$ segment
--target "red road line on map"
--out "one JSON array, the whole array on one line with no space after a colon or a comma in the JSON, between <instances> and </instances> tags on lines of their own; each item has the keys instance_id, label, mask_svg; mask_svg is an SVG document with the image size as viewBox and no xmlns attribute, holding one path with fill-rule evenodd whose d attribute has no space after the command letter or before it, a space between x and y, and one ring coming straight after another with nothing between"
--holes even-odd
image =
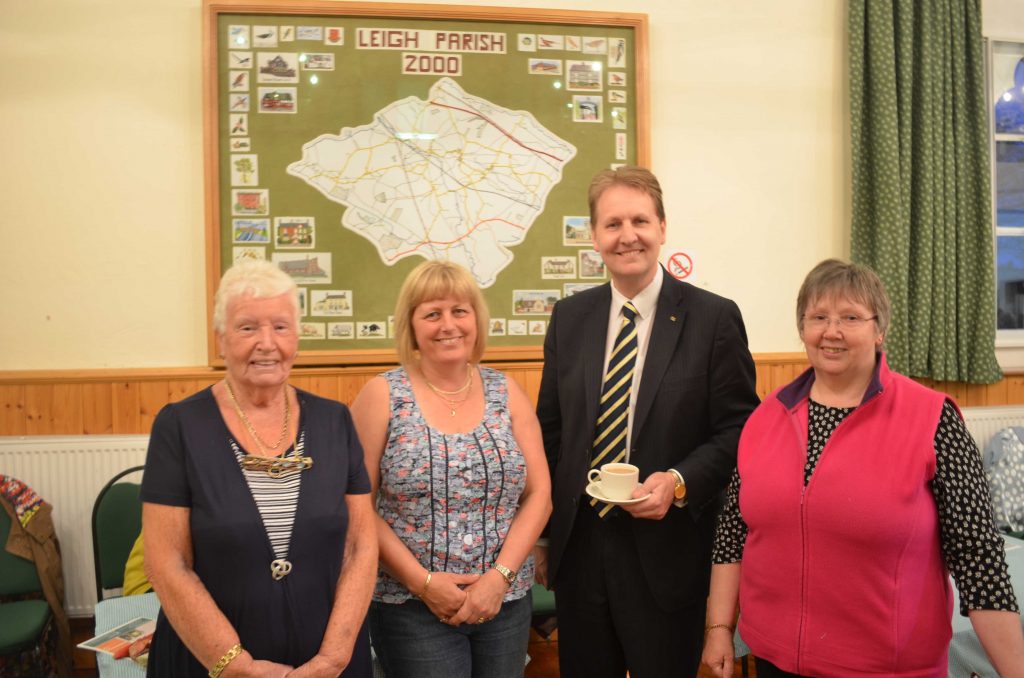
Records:
<instances>
[{"instance_id":1,"label":"red road line on map","mask_svg":"<svg viewBox=\"0 0 1024 678\"><path fill-rule=\"evenodd\" d=\"M452 241L431 241L429 240L421 242L411 249L406 251L400 252L388 259L388 261L394 261L401 257L414 252L426 245L451 245L467 237L480 226L488 222L497 221L504 223L520 230L525 230L522 225L516 224L500 218L492 218L479 221L462 236Z\"/></svg>"},{"instance_id":2,"label":"red road line on map","mask_svg":"<svg viewBox=\"0 0 1024 678\"><path fill-rule=\"evenodd\" d=\"M540 150L528 147L517 139L488 117L474 110L462 108L440 103L436 101L430 101L429 104L463 112L479 117L490 124L515 143L525 149L535 153L547 156L558 162L562 162L562 159L551 154Z\"/></svg>"}]
</instances>

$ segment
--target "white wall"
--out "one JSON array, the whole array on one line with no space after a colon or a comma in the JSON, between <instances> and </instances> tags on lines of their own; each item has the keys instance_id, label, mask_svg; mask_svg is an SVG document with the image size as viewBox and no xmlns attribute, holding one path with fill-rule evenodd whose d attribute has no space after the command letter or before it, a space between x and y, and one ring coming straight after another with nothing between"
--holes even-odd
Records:
<instances>
[{"instance_id":1,"label":"white wall","mask_svg":"<svg viewBox=\"0 0 1024 678\"><path fill-rule=\"evenodd\" d=\"M0 299L0 370L192 366L206 363L201 100L200 2L196 0L148 0L134 3L109 0L5 0L0 27ZM822 257L848 255L849 211L844 1L838 0L551 0L477 0L477 4L647 12L651 27L653 167L666 191L670 246L696 253L698 282L739 302L755 352L800 351L792 318L796 290L805 272ZM1021 0L999 0L1002 5L1021 7Z\"/></svg>"}]
</instances>

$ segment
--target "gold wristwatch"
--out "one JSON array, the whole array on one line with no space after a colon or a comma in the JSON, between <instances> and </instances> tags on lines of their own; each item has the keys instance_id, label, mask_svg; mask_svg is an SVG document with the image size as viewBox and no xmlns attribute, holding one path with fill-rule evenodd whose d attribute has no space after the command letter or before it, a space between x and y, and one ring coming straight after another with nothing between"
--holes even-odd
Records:
<instances>
[{"instance_id":1,"label":"gold wristwatch","mask_svg":"<svg viewBox=\"0 0 1024 678\"><path fill-rule=\"evenodd\" d=\"M681 474L675 469L669 469L669 472L675 477L675 484L673 494L675 501L680 501L684 499L686 495L686 487L685 482Z\"/></svg>"},{"instance_id":2,"label":"gold wristwatch","mask_svg":"<svg viewBox=\"0 0 1024 678\"><path fill-rule=\"evenodd\" d=\"M499 563L495 563L493 568L501 574L509 586L513 585L517 578L518 573Z\"/></svg>"}]
</instances>

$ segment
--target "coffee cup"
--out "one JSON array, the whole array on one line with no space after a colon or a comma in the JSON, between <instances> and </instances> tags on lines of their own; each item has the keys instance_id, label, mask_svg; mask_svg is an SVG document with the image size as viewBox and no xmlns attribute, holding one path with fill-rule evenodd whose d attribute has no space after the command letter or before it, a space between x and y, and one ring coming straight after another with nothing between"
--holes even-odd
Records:
<instances>
[{"instance_id":1,"label":"coffee cup","mask_svg":"<svg viewBox=\"0 0 1024 678\"><path fill-rule=\"evenodd\" d=\"M639 482L639 467L626 463L610 463L602 465L599 469L591 469L588 473L589 482L597 485L597 490L605 497L611 500L620 501L631 499L634 490Z\"/></svg>"}]
</instances>

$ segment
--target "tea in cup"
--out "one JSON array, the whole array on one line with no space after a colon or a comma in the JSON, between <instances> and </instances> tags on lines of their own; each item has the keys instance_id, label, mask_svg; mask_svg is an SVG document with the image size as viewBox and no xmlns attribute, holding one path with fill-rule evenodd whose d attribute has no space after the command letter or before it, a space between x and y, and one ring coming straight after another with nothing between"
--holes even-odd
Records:
<instances>
[{"instance_id":1,"label":"tea in cup","mask_svg":"<svg viewBox=\"0 0 1024 678\"><path fill-rule=\"evenodd\" d=\"M617 501L631 500L633 491L639 483L639 467L626 463L609 463L603 465L598 469L591 469L588 473L589 482L595 484L599 493L610 500Z\"/></svg>"}]
</instances>

